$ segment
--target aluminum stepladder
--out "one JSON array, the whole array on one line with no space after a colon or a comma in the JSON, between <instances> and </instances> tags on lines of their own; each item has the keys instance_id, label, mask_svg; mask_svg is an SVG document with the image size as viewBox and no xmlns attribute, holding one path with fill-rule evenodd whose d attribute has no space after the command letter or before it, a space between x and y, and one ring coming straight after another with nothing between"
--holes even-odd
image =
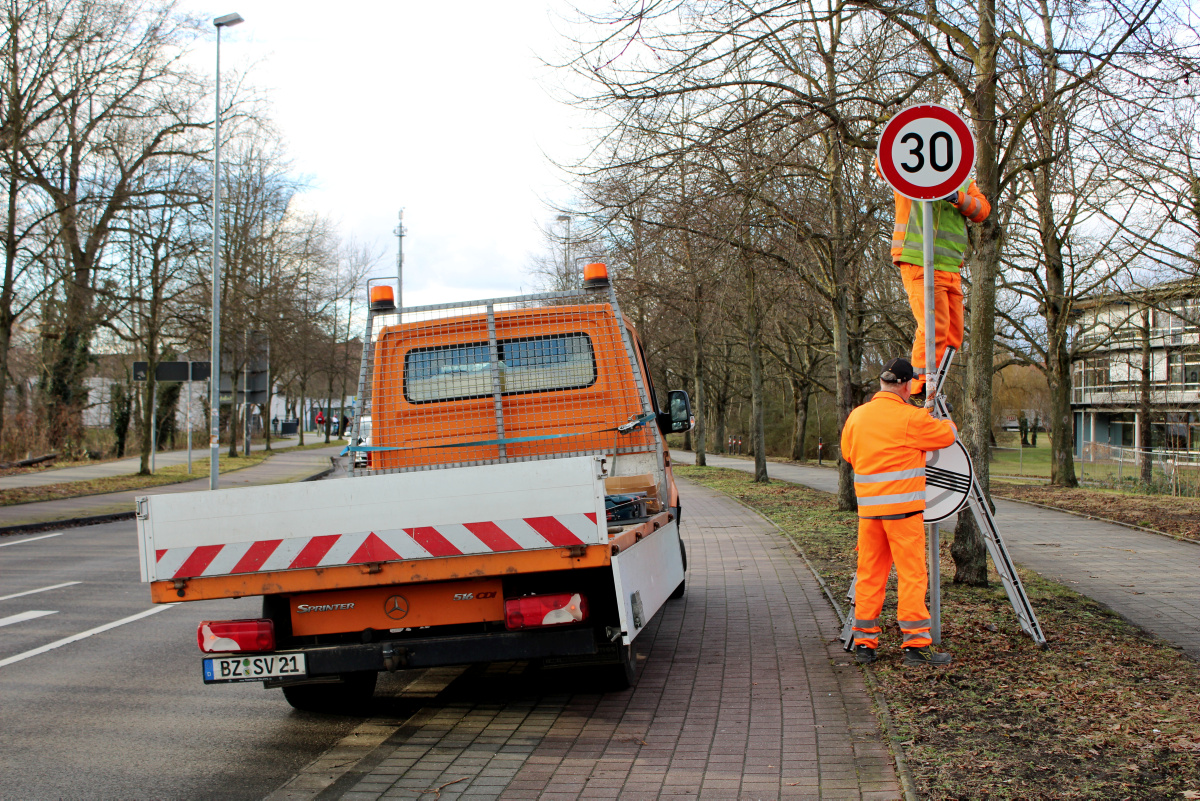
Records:
<instances>
[{"instance_id":1,"label":"aluminum stepladder","mask_svg":"<svg viewBox=\"0 0 1200 801\"><path fill-rule=\"evenodd\" d=\"M970 509L1022 630L1032 638L1039 647L1046 649L1048 644L995 521L990 505L973 471L965 504ZM927 406L932 405L932 415L939 419L950 419L949 409L942 389L956 350L952 347L947 347L935 374L935 379L927 385L934 394ZM853 638L855 579L851 584L846 596L849 606L840 637L844 650L853 651ZM948 490L953 479L927 476L927 484Z\"/></svg>"}]
</instances>

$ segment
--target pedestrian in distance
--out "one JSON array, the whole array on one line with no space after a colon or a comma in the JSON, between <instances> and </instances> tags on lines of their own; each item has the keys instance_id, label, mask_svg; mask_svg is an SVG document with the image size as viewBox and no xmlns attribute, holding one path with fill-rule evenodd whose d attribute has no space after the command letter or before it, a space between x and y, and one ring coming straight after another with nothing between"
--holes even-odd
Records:
<instances>
[{"instance_id":1,"label":"pedestrian in distance","mask_svg":"<svg viewBox=\"0 0 1200 801\"><path fill-rule=\"evenodd\" d=\"M928 587L923 520L925 505L925 452L943 449L956 441L956 431L951 421L935 419L925 410L909 404L914 373L910 361L897 357L886 364L880 376L880 391L848 415L841 437L842 457L852 466L858 507L858 550L853 631L855 656L860 665L875 662L881 628L879 622L889 573L894 562L898 579L898 622L903 635L904 665L945 665L951 663L951 655L932 651L930 614L925 600Z\"/></svg>"},{"instance_id":2,"label":"pedestrian in distance","mask_svg":"<svg viewBox=\"0 0 1200 801\"><path fill-rule=\"evenodd\" d=\"M946 347L961 348L963 337L963 297L960 272L968 243L966 221L981 223L991 212L990 204L973 179L969 180L954 194L933 203L933 252L936 355L934 369L941 361ZM895 192L895 219L891 255L900 272L916 322L910 364L925 371L924 231L921 204ZM910 389L915 400L923 401L925 397L925 374L914 377Z\"/></svg>"}]
</instances>

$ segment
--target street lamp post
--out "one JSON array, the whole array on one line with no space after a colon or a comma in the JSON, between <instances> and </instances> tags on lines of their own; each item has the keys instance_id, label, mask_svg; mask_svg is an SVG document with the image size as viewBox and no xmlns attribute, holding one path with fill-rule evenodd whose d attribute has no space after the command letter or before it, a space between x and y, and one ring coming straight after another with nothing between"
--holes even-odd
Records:
<instances>
[{"instance_id":1,"label":"street lamp post","mask_svg":"<svg viewBox=\"0 0 1200 801\"><path fill-rule=\"evenodd\" d=\"M573 218L569 215L563 214L556 217L557 221L566 223L566 236L564 240L564 281L570 281L573 276L572 266L570 256L571 222Z\"/></svg>"},{"instance_id":2,"label":"street lamp post","mask_svg":"<svg viewBox=\"0 0 1200 801\"><path fill-rule=\"evenodd\" d=\"M219 473L220 391L220 278L221 272L220 257L221 205L220 174L220 118L221 114L220 95L220 45L222 28L234 26L244 21L238 13L232 13L213 19L217 34L216 51L214 146L213 228L212 249L212 313L210 395L210 490L218 489Z\"/></svg>"}]
</instances>

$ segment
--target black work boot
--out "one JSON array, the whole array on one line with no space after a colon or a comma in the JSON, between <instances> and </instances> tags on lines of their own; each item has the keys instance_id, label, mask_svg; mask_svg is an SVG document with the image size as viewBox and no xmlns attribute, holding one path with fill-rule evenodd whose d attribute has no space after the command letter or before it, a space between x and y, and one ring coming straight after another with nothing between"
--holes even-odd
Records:
<instances>
[{"instance_id":1,"label":"black work boot","mask_svg":"<svg viewBox=\"0 0 1200 801\"><path fill-rule=\"evenodd\" d=\"M934 666L942 666L949 665L952 660L951 654L934 652L930 645L918 647L904 647L903 664L907 666L915 665Z\"/></svg>"},{"instance_id":2,"label":"black work boot","mask_svg":"<svg viewBox=\"0 0 1200 801\"><path fill-rule=\"evenodd\" d=\"M866 665L871 664L875 661L877 657L875 649L863 644L855 645L855 658L860 665Z\"/></svg>"}]
</instances>

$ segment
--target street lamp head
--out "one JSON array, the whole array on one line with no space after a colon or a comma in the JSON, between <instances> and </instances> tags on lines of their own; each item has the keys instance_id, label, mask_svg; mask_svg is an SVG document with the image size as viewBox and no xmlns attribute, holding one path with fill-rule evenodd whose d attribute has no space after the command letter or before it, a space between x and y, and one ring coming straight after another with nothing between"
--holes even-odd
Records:
<instances>
[{"instance_id":1,"label":"street lamp head","mask_svg":"<svg viewBox=\"0 0 1200 801\"><path fill-rule=\"evenodd\" d=\"M244 22L244 19L236 12L213 19L213 23L215 27L231 27Z\"/></svg>"},{"instance_id":2,"label":"street lamp head","mask_svg":"<svg viewBox=\"0 0 1200 801\"><path fill-rule=\"evenodd\" d=\"M571 220L571 215L562 214L557 216L556 220L560 222L567 222Z\"/></svg>"}]
</instances>

